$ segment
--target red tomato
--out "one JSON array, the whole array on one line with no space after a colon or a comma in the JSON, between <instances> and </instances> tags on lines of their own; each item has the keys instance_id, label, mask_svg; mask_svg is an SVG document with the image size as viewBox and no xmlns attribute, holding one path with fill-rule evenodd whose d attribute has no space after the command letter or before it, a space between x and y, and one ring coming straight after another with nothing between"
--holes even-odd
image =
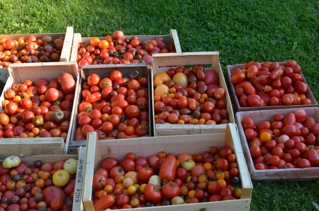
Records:
<instances>
[{"instance_id":1,"label":"red tomato","mask_svg":"<svg viewBox=\"0 0 319 211\"><path fill-rule=\"evenodd\" d=\"M99 84L100 80L100 76L98 74L94 73L92 74L90 74L87 79L87 82L89 86L94 86Z\"/></svg>"},{"instance_id":2,"label":"red tomato","mask_svg":"<svg viewBox=\"0 0 319 211\"><path fill-rule=\"evenodd\" d=\"M109 171L115 166L119 165L119 163L117 159L113 157L107 157L103 159L102 164L101 164L104 169L108 171Z\"/></svg>"},{"instance_id":3,"label":"red tomato","mask_svg":"<svg viewBox=\"0 0 319 211\"><path fill-rule=\"evenodd\" d=\"M254 129L255 125L254 120L249 117L244 117L241 122L242 125L244 130L249 128Z\"/></svg>"},{"instance_id":4,"label":"red tomato","mask_svg":"<svg viewBox=\"0 0 319 211\"><path fill-rule=\"evenodd\" d=\"M297 160L296 167L299 168L307 168L311 167L311 162L307 159L305 158L301 158Z\"/></svg>"},{"instance_id":5,"label":"red tomato","mask_svg":"<svg viewBox=\"0 0 319 211\"><path fill-rule=\"evenodd\" d=\"M240 72L239 72L232 74L231 78L231 82L236 85L245 80L246 76L244 72L242 71Z\"/></svg>"},{"instance_id":6,"label":"red tomato","mask_svg":"<svg viewBox=\"0 0 319 211\"><path fill-rule=\"evenodd\" d=\"M248 79L252 79L256 77L258 72L258 67L256 65L253 65L249 66L247 70L246 75Z\"/></svg>"},{"instance_id":7,"label":"red tomato","mask_svg":"<svg viewBox=\"0 0 319 211\"><path fill-rule=\"evenodd\" d=\"M101 198L94 203L94 210L104 210L111 207L115 204L115 200L113 195L109 194L107 195L106 195Z\"/></svg>"},{"instance_id":8,"label":"red tomato","mask_svg":"<svg viewBox=\"0 0 319 211\"><path fill-rule=\"evenodd\" d=\"M96 190L100 190L104 188L106 184L106 181L107 177L105 175L101 174L94 174L93 179L93 188Z\"/></svg>"},{"instance_id":9,"label":"red tomato","mask_svg":"<svg viewBox=\"0 0 319 211\"><path fill-rule=\"evenodd\" d=\"M223 158L227 158L229 155L233 153L231 148L228 146L225 146L221 147L218 151L219 156Z\"/></svg>"},{"instance_id":10,"label":"red tomato","mask_svg":"<svg viewBox=\"0 0 319 211\"><path fill-rule=\"evenodd\" d=\"M254 158L256 158L262 155L261 148L258 146L251 146L250 149L251 156Z\"/></svg>"},{"instance_id":11,"label":"red tomato","mask_svg":"<svg viewBox=\"0 0 319 211\"><path fill-rule=\"evenodd\" d=\"M294 113L290 112L291 113L286 114L283 119L284 126L285 125L292 125L296 123L296 117Z\"/></svg>"},{"instance_id":12,"label":"red tomato","mask_svg":"<svg viewBox=\"0 0 319 211\"><path fill-rule=\"evenodd\" d=\"M138 118L140 115L140 108L139 110L138 106L134 105L128 105L125 110L125 116L128 118L135 118L133 117Z\"/></svg>"},{"instance_id":13,"label":"red tomato","mask_svg":"<svg viewBox=\"0 0 319 211\"><path fill-rule=\"evenodd\" d=\"M156 203L161 201L162 197L162 194L160 190L153 184L150 184L150 183L146 185L144 189L144 195L146 200L152 203Z\"/></svg>"},{"instance_id":14,"label":"red tomato","mask_svg":"<svg viewBox=\"0 0 319 211\"><path fill-rule=\"evenodd\" d=\"M114 81L122 79L123 75L122 77L122 72L118 70L112 70L110 73L110 78L113 82Z\"/></svg>"},{"instance_id":15,"label":"red tomato","mask_svg":"<svg viewBox=\"0 0 319 211\"><path fill-rule=\"evenodd\" d=\"M117 196L115 200L116 200L116 205L120 207L124 207L122 206L127 205L130 203L130 197L127 195L122 193L118 195Z\"/></svg>"},{"instance_id":16,"label":"red tomato","mask_svg":"<svg viewBox=\"0 0 319 211\"><path fill-rule=\"evenodd\" d=\"M228 169L229 165L228 161L224 158L219 158L215 161L215 165L216 169L218 169L222 171L224 171Z\"/></svg>"},{"instance_id":17,"label":"red tomato","mask_svg":"<svg viewBox=\"0 0 319 211\"><path fill-rule=\"evenodd\" d=\"M179 196L181 194L181 190L180 186L179 186L174 182L171 181L166 183L162 186L161 190L163 195L163 196L169 199L171 199L175 197L175 196Z\"/></svg>"},{"instance_id":18,"label":"red tomato","mask_svg":"<svg viewBox=\"0 0 319 211\"><path fill-rule=\"evenodd\" d=\"M207 188L209 193L212 194L218 194L220 191L222 187L220 185L217 181L212 181L208 184Z\"/></svg>"},{"instance_id":19,"label":"red tomato","mask_svg":"<svg viewBox=\"0 0 319 211\"><path fill-rule=\"evenodd\" d=\"M177 160L175 156L173 155L168 155L165 160L163 164L162 164L160 168L159 175L161 179L165 179L169 181L173 181L175 179L175 175L177 166Z\"/></svg>"},{"instance_id":20,"label":"red tomato","mask_svg":"<svg viewBox=\"0 0 319 211\"><path fill-rule=\"evenodd\" d=\"M308 150L305 154L305 157L309 160L312 166L317 166L315 167L319 166L319 154L318 150L314 149L312 149Z\"/></svg>"},{"instance_id":21,"label":"red tomato","mask_svg":"<svg viewBox=\"0 0 319 211\"><path fill-rule=\"evenodd\" d=\"M265 101L259 96L261 95L254 94L250 94L247 96L247 100L248 104L249 105L253 107L259 106L263 106L265 105Z\"/></svg>"},{"instance_id":22,"label":"red tomato","mask_svg":"<svg viewBox=\"0 0 319 211\"><path fill-rule=\"evenodd\" d=\"M149 178L154 174L154 172L152 168L148 167L143 167L139 169L137 175L138 180L144 183L148 183Z\"/></svg>"}]
</instances>

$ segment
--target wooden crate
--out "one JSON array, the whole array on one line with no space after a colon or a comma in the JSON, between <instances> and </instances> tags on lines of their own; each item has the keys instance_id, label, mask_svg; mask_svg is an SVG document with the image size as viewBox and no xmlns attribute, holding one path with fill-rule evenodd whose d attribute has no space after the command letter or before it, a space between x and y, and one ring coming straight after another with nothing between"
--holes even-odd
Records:
<instances>
[{"instance_id":1,"label":"wooden crate","mask_svg":"<svg viewBox=\"0 0 319 211\"><path fill-rule=\"evenodd\" d=\"M139 39L141 41L149 40L159 38L157 37L162 37L167 44L174 44L176 52L176 53L180 53L182 52L178 36L177 30L175 29L171 29L170 32L170 34L166 35L136 35ZM90 40L93 37L82 37L80 33L75 33L74 36L71 54L71 61L76 61L79 43L87 44ZM125 38L130 38L133 36L131 35L126 35ZM104 39L104 37L99 37L100 39Z\"/></svg>"},{"instance_id":2,"label":"wooden crate","mask_svg":"<svg viewBox=\"0 0 319 211\"><path fill-rule=\"evenodd\" d=\"M307 83L302 72L301 73L302 79L303 77L303 82L304 82L308 85L309 89L308 93L306 94L307 98L308 98L311 100L312 104L308 105L292 105L286 106L288 105L269 106L251 107L244 107L239 104L239 100L235 93L235 87L232 83L231 81L231 77L232 73L235 68L243 66L245 64L237 64L233 65L227 65L227 73L230 89L231 94L233 99L234 99L234 103L237 111L248 111L253 110L272 109L290 108L293 107L297 108L313 106L318 106L318 104L311 90L310 91L310 87ZM285 64L284 62L280 62L280 65L284 65Z\"/></svg>"},{"instance_id":3,"label":"wooden crate","mask_svg":"<svg viewBox=\"0 0 319 211\"><path fill-rule=\"evenodd\" d=\"M55 154L67 153L68 148L68 144L71 138L71 131L74 114L72 113L70 121L70 127L68 131L68 135L65 143L62 137L38 138L0 138L1 153L1 157L7 156L11 154L16 154L20 156L26 156L40 154L50 154L57 153ZM12 84L16 82L22 82L28 79L34 81L40 78L44 78L49 79L58 77L61 73L67 72L73 75L78 85L80 82L80 80L76 63L74 62L60 62L58 63L27 63L23 65L18 64L14 64L8 68L9 72L9 77L4 87L2 94L0 98L1 103L4 99L4 92L11 87ZM73 112L77 107L77 102L79 90L76 88L74 95L74 100L72 110ZM4 109L0 106L0 112Z\"/></svg>"},{"instance_id":4,"label":"wooden crate","mask_svg":"<svg viewBox=\"0 0 319 211\"><path fill-rule=\"evenodd\" d=\"M211 202L191 204L168 206L163 207L161 206L157 207L137 208L131 210L183 210L187 211L196 210L234 210L249 210L251 201L253 187L244 157L237 130L235 123L230 123L222 133L201 134L191 135L153 137L137 139L134 142L130 140L124 140L119 142L107 140L105 141L97 141L96 133L89 133L88 138L87 155L85 175L85 178L83 186L83 203L86 211L94 211L92 199L92 180L94 172L105 157L114 157L120 160L124 159L126 153L133 152L137 155L147 157L160 151L164 151L172 154L202 152L207 150L210 146L215 145L218 147L225 146L230 146L234 151L236 155L239 169L242 187L242 195L241 199L215 202Z\"/></svg>"},{"instance_id":5,"label":"wooden crate","mask_svg":"<svg viewBox=\"0 0 319 211\"><path fill-rule=\"evenodd\" d=\"M245 136L243 128L241 122L243 118L248 117L252 118L256 124L260 123L260 122L268 120L272 120L273 115L277 114L281 114L285 115L286 114L294 111L299 108L287 108L283 109L270 110L248 111L242 111L236 113L236 119L245 157L247 162L250 173L252 179L257 180L279 180L283 179L292 180L302 180L319 179L319 167L303 168L305 169L297 168L275 169L259 170L255 169L253 161L250 152L247 140ZM319 107L302 107L306 111L307 115L313 117L317 123L319 120Z\"/></svg>"},{"instance_id":6,"label":"wooden crate","mask_svg":"<svg viewBox=\"0 0 319 211\"><path fill-rule=\"evenodd\" d=\"M63 62L65 62L70 61L71 51L73 39L73 35L74 35L72 26L68 26L65 33L52 33L34 34L23 34L5 35L0 35L0 40L6 38L15 39L15 40L19 38L19 37L23 37L25 38L31 35L33 35L37 37L37 38L41 38L46 35L48 35L52 37L54 39L64 36L64 40L62 49L60 57L60 61Z\"/></svg>"},{"instance_id":7,"label":"wooden crate","mask_svg":"<svg viewBox=\"0 0 319 211\"><path fill-rule=\"evenodd\" d=\"M167 71L168 67L175 66L173 67L200 64L205 64L210 66L209 68L214 70L218 73L219 79L219 85L226 90L226 95L227 109L229 116L229 121L234 124L235 120L232 105L226 82L220 65L219 58L219 52L186 52L188 53L177 54L157 54L153 55L153 60L152 69L154 77L158 73L162 72ZM174 124L155 124L155 119L153 119L155 128L155 135L179 135L183 134L204 133L208 133L222 131L224 130L227 124L207 125L196 125L186 124L182 125ZM154 112L154 101L152 101L153 110ZM155 113L152 115L155 116Z\"/></svg>"},{"instance_id":8,"label":"wooden crate","mask_svg":"<svg viewBox=\"0 0 319 211\"><path fill-rule=\"evenodd\" d=\"M133 64L129 66L121 64L111 65L89 65L84 67L80 70L81 74L81 81L78 87L79 91L78 100L79 104L82 100L81 91L81 85L86 79L90 74L95 73L99 75L101 79L105 77L109 77L109 73L113 70L116 69L122 72L123 77L129 77L133 75L136 76L142 76L147 77L149 82L148 85L148 99L150 100L152 97L152 85L151 80L152 76L152 72L147 68L146 64ZM73 119L72 130L70 145L70 153L74 152L75 148L79 146L86 146L86 140L74 140L76 128L78 127L76 116L78 113L78 106L74 109L75 118ZM149 115L149 135L152 136L154 135L154 131L152 123L153 123L152 113L152 107L150 102L148 107Z\"/></svg>"},{"instance_id":9,"label":"wooden crate","mask_svg":"<svg viewBox=\"0 0 319 211\"><path fill-rule=\"evenodd\" d=\"M33 166L33 164L36 160L40 160L44 162L48 162L53 163L62 160L66 160L72 158L74 158L78 160L77 172L75 180L76 180L74 192L74 196L72 204L72 210L76 210L81 211L83 210L82 199L81 201L82 195L83 181L84 177L86 156L86 148L84 147L80 147L77 154L70 155L64 154L55 154L51 153L35 155L31 155L26 157L21 158L21 160L27 162L28 164ZM20 155L14 153L10 155ZM2 159L1 157L0 160Z\"/></svg>"}]
</instances>

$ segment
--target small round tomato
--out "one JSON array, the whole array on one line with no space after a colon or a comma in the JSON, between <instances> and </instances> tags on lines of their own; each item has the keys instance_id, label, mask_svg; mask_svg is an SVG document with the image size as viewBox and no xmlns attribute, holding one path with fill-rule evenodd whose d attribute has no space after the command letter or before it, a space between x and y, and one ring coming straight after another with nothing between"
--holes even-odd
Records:
<instances>
[{"instance_id":1,"label":"small round tomato","mask_svg":"<svg viewBox=\"0 0 319 211\"><path fill-rule=\"evenodd\" d=\"M125 116L128 118L135 118L133 117L138 118L140 115L140 110L138 106L134 105L128 105L125 110Z\"/></svg>"},{"instance_id":2,"label":"small round tomato","mask_svg":"<svg viewBox=\"0 0 319 211\"><path fill-rule=\"evenodd\" d=\"M94 73L92 74L90 74L87 79L87 82L89 86L94 86L99 84L100 80L100 76L98 74Z\"/></svg>"},{"instance_id":3,"label":"small round tomato","mask_svg":"<svg viewBox=\"0 0 319 211\"><path fill-rule=\"evenodd\" d=\"M180 186L178 186L175 182L169 181L171 182L168 182L163 185L161 189L163 196L165 196L167 198L171 199L175 197L175 196L179 196L181 194L181 190Z\"/></svg>"},{"instance_id":4,"label":"small round tomato","mask_svg":"<svg viewBox=\"0 0 319 211\"><path fill-rule=\"evenodd\" d=\"M162 193L156 185L148 183L145 187L144 190L144 195L146 200L152 203L156 203L160 201L162 198Z\"/></svg>"},{"instance_id":5,"label":"small round tomato","mask_svg":"<svg viewBox=\"0 0 319 211\"><path fill-rule=\"evenodd\" d=\"M118 70L112 70L110 73L110 78L113 82L114 81L122 79L122 72Z\"/></svg>"}]
</instances>

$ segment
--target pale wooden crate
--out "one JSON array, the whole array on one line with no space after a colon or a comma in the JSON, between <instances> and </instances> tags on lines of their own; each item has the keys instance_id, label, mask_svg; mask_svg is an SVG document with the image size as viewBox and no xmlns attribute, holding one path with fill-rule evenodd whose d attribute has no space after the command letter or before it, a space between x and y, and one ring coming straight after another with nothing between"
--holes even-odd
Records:
<instances>
[{"instance_id":1,"label":"pale wooden crate","mask_svg":"<svg viewBox=\"0 0 319 211\"><path fill-rule=\"evenodd\" d=\"M72 210L76 210L81 211L83 210L83 206L81 198L82 198L82 191L84 174L85 170L86 152L86 148L84 147L80 147L77 154L69 155L71 154L60 154L48 153L44 154L32 155L25 157L21 158L21 160L27 162L28 164L33 166L34 162L38 160L40 160L43 162L48 162L53 163L57 162L61 160L66 160L72 158L78 159L78 163L76 176L75 180L76 180L74 192L74 196L72 204ZM10 155L20 155L14 153ZM3 158L0 158L0 162L1 160Z\"/></svg>"},{"instance_id":2,"label":"pale wooden crate","mask_svg":"<svg viewBox=\"0 0 319 211\"><path fill-rule=\"evenodd\" d=\"M260 122L268 120L272 120L273 115L277 114L281 114L285 115L286 114L294 111L299 108L286 108L282 109L263 110L255 111L257 110L251 111L242 111L236 113L236 120L238 125L238 129L243 149L247 163L250 173L252 179L257 180L283 180L281 179L290 180L310 180L319 179L319 167L303 168L295 168L277 169L273 169L259 170L255 169L253 161L250 152L248 142L245 136L243 128L241 122L243 118L248 117L252 118L256 124L260 123ZM302 107L306 111L307 115L314 118L316 122L319 122L319 107Z\"/></svg>"},{"instance_id":3,"label":"pale wooden crate","mask_svg":"<svg viewBox=\"0 0 319 211\"><path fill-rule=\"evenodd\" d=\"M288 105L268 106L248 107L244 107L240 105L239 100L235 93L235 88L234 84L232 84L231 80L231 76L235 68L244 66L246 64L236 64L234 65L227 65L227 76L229 83L230 88L230 92L234 100L234 103L237 111L246 111L255 110L272 109L291 108L293 107L298 108L307 107L311 106L316 107L318 106L318 104L311 90L310 91L310 87L307 83L304 76L302 72L301 73L302 79L303 77L303 82L305 82L308 86L309 87L309 91L306 93L306 97L310 99L311 100L311 104L299 105L292 105L286 106ZM286 63L284 62L279 62L280 65L284 65Z\"/></svg>"},{"instance_id":4,"label":"pale wooden crate","mask_svg":"<svg viewBox=\"0 0 319 211\"><path fill-rule=\"evenodd\" d=\"M241 198L236 200L230 200L215 202L211 202L188 204L169 206L162 207L164 206L141 208L135 208L130 210L181 210L185 211L200 210L249 210L251 201L253 186L244 157L237 130L236 124L230 123L225 127L224 131L220 133L200 134L173 136L160 136L130 140L113 141L107 140L98 142L96 133L88 133L88 143L87 148L85 177L83 185L83 203L86 211L93 211L92 190L92 179L95 171L101 165L101 161L106 157L114 157L120 160L124 159L126 153L133 152L137 155L147 157L160 151L164 151L176 155L180 153L186 153L203 152L213 145L218 147L229 146L233 149L236 156L240 174L242 193Z\"/></svg>"},{"instance_id":5,"label":"pale wooden crate","mask_svg":"<svg viewBox=\"0 0 319 211\"><path fill-rule=\"evenodd\" d=\"M17 39L20 37L26 38L31 35L33 35L37 37L37 38L41 38L46 35L48 35L52 37L54 39L64 36L64 40L62 49L60 57L60 61L62 62L66 62L70 61L71 51L73 39L74 31L73 33L73 28L72 26L68 26L65 33L50 33L32 34L22 34L4 35L6 34L0 35L0 39L5 39L3 38L10 39Z\"/></svg>"},{"instance_id":6,"label":"pale wooden crate","mask_svg":"<svg viewBox=\"0 0 319 211\"><path fill-rule=\"evenodd\" d=\"M38 138L1 138L0 141L1 150L0 157L4 157L11 154L15 154L21 156L26 156L39 154L54 153L60 154L63 153L67 153L68 149L68 145L71 138L72 140L71 134L72 124L74 116L73 112L77 107L77 101L79 92L78 85L75 91L69 130L65 143L62 137ZM65 72L70 73L75 79L77 84L81 83L76 63L74 62L65 62L53 63L36 63L14 64L8 68L9 76L2 93L0 97L0 102L4 101L4 92L11 87L13 83L22 82L28 79L34 82L36 80L40 78L44 78L48 80L52 78L57 78L61 74ZM0 112L4 109L0 106Z\"/></svg>"},{"instance_id":7,"label":"pale wooden crate","mask_svg":"<svg viewBox=\"0 0 319 211\"><path fill-rule=\"evenodd\" d=\"M154 54L153 57L152 69L154 77L158 73L167 71L169 67L184 66L188 65L203 64L210 65L210 67L204 70L212 69L218 73L219 79L219 85L226 90L226 95L227 109L229 116L229 122L234 124L235 120L231 101L230 96L225 79L219 60L219 52L185 52L181 54L176 53L174 54ZM217 132L226 128L227 124L207 125L197 125L185 124L181 125L175 124L156 124L153 118L153 123L155 127L155 135L179 135L183 134L206 133ZM154 100L152 100L153 112L155 112L154 107ZM152 115L155 116L155 113Z\"/></svg>"},{"instance_id":8,"label":"pale wooden crate","mask_svg":"<svg viewBox=\"0 0 319 211\"><path fill-rule=\"evenodd\" d=\"M153 114L151 105L150 100L152 98L153 92L151 80L152 76L152 70L148 69L146 63L141 63L137 64L128 65L122 64L114 64L92 65L88 65L83 67L80 71L80 82L78 85L78 98L77 102L80 103L82 100L81 91L82 89L81 84L83 84L88 76L93 73L98 74L101 78L108 77L111 71L115 69L121 71L124 77L129 77L133 75L142 76L147 78L149 83L148 84L148 97L149 103L148 107L149 115L149 136L153 136L154 134L153 119L152 114ZM86 146L87 140L74 140L75 134L76 129L78 125L76 117L78 113L78 106L75 107L74 114L75 118L73 119L72 130L71 138L69 144L70 149L69 153L73 153L76 149L76 147L81 146Z\"/></svg>"},{"instance_id":9,"label":"pale wooden crate","mask_svg":"<svg viewBox=\"0 0 319 211\"><path fill-rule=\"evenodd\" d=\"M170 34L166 35L136 35L139 39L141 41L149 40L154 39L161 37L164 39L165 43L170 44L174 44L176 52L177 53L182 53L182 52L179 39L178 34L176 29L171 29L170 32ZM75 33L74 36L71 54L71 60L69 61L76 61L79 43L87 44L91 41L89 40L93 37L82 37L80 33ZM125 35L125 38L130 38L134 35ZM100 39L104 39L104 37L99 37Z\"/></svg>"}]
</instances>

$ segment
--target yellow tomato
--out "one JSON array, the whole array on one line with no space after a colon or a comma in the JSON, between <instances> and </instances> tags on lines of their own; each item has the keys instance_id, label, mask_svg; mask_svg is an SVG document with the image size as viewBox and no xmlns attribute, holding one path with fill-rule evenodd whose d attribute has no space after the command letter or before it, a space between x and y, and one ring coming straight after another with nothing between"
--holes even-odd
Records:
<instances>
[{"instance_id":1,"label":"yellow tomato","mask_svg":"<svg viewBox=\"0 0 319 211\"><path fill-rule=\"evenodd\" d=\"M78 162L77 159L71 158L67 160L66 160L63 165L63 169L67 171L68 173L72 175L76 173L77 169Z\"/></svg>"},{"instance_id":2,"label":"yellow tomato","mask_svg":"<svg viewBox=\"0 0 319 211\"><path fill-rule=\"evenodd\" d=\"M70 178L70 174L68 173L69 172L63 169L61 169L57 171L53 174L52 179L52 181L54 185L60 187L64 186L69 182Z\"/></svg>"},{"instance_id":3,"label":"yellow tomato","mask_svg":"<svg viewBox=\"0 0 319 211\"><path fill-rule=\"evenodd\" d=\"M161 84L163 84L168 81L172 79L171 78L166 72L162 72L157 74L154 76L154 87L156 87Z\"/></svg>"}]
</instances>

